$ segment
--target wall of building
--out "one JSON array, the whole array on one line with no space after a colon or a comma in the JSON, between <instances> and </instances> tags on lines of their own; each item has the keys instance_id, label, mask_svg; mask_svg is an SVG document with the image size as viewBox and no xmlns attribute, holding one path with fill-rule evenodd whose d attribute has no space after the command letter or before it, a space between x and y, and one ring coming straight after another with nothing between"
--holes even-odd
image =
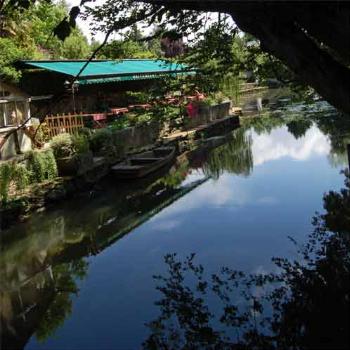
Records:
<instances>
[{"instance_id":1,"label":"wall of building","mask_svg":"<svg viewBox=\"0 0 350 350\"><path fill-rule=\"evenodd\" d=\"M30 116L29 95L24 92L14 85L6 83L0 81L0 160L8 159L22 152L30 150L32 146L30 138L21 130L14 131L17 127L19 125ZM9 132L14 132L7 138L5 137Z\"/></svg>"}]
</instances>

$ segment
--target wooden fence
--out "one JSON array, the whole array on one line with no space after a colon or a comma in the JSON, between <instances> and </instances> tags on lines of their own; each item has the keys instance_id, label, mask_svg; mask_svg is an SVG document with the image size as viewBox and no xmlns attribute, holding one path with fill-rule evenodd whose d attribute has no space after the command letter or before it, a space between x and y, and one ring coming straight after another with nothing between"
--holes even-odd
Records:
<instances>
[{"instance_id":1,"label":"wooden fence","mask_svg":"<svg viewBox=\"0 0 350 350\"><path fill-rule=\"evenodd\" d=\"M69 115L65 115L47 116L45 119L46 132L48 133L48 137L51 138L57 135L64 133L74 134L78 132L82 128L84 127L83 116L79 115L73 115L67 114Z\"/></svg>"}]
</instances>

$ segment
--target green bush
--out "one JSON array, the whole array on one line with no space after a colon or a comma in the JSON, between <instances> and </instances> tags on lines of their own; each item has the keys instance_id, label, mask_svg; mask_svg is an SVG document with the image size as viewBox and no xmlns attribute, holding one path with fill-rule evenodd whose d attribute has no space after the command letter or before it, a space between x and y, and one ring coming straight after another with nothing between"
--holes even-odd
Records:
<instances>
[{"instance_id":1,"label":"green bush","mask_svg":"<svg viewBox=\"0 0 350 350\"><path fill-rule=\"evenodd\" d=\"M67 133L61 134L56 136L51 139L50 145L53 151L54 155L56 159L62 158L71 157L75 156L76 154L80 154L88 152L90 148L89 139L92 132L87 129L83 128L79 133L75 135L71 135Z\"/></svg>"},{"instance_id":2,"label":"green bush","mask_svg":"<svg viewBox=\"0 0 350 350\"><path fill-rule=\"evenodd\" d=\"M126 128L130 126L130 122L128 117L126 116L121 116L119 117L109 125L109 127L112 131L115 130L120 130Z\"/></svg>"},{"instance_id":3,"label":"green bush","mask_svg":"<svg viewBox=\"0 0 350 350\"><path fill-rule=\"evenodd\" d=\"M95 153L108 150L109 147L113 146L112 130L111 130L107 128L102 128L104 129L99 129L95 131L95 132L91 137L90 142L91 150Z\"/></svg>"},{"instance_id":4,"label":"green bush","mask_svg":"<svg viewBox=\"0 0 350 350\"><path fill-rule=\"evenodd\" d=\"M150 96L148 93L144 92L138 92L128 91L125 93L126 101L129 104L140 104L145 103L150 100Z\"/></svg>"},{"instance_id":5,"label":"green bush","mask_svg":"<svg viewBox=\"0 0 350 350\"><path fill-rule=\"evenodd\" d=\"M80 154L88 152L90 150L89 141L88 137L82 134L78 134L72 136L73 149L75 154Z\"/></svg>"},{"instance_id":6,"label":"green bush","mask_svg":"<svg viewBox=\"0 0 350 350\"><path fill-rule=\"evenodd\" d=\"M89 140L92 134L92 130L90 128L84 127L80 129L78 135L80 135L84 136Z\"/></svg>"},{"instance_id":7,"label":"green bush","mask_svg":"<svg viewBox=\"0 0 350 350\"><path fill-rule=\"evenodd\" d=\"M30 183L38 183L42 182L46 180L51 180L57 177L58 174L56 161L52 150L50 149L43 151L32 151L28 153L27 158L27 167L30 173Z\"/></svg>"},{"instance_id":8,"label":"green bush","mask_svg":"<svg viewBox=\"0 0 350 350\"><path fill-rule=\"evenodd\" d=\"M24 164L18 164L14 162L7 162L0 165L0 199L3 204L7 204L8 200L11 183L17 191L25 189L28 185L30 181L30 173L27 169Z\"/></svg>"},{"instance_id":9,"label":"green bush","mask_svg":"<svg viewBox=\"0 0 350 350\"><path fill-rule=\"evenodd\" d=\"M16 164L16 165L14 168L14 180L16 185L16 189L19 190L24 190L30 183L30 173L29 171L24 164Z\"/></svg>"},{"instance_id":10,"label":"green bush","mask_svg":"<svg viewBox=\"0 0 350 350\"><path fill-rule=\"evenodd\" d=\"M9 189L10 183L12 179L13 175L13 164L11 163L4 163L0 165L0 195L2 203L6 203L8 199Z\"/></svg>"},{"instance_id":11,"label":"green bush","mask_svg":"<svg viewBox=\"0 0 350 350\"><path fill-rule=\"evenodd\" d=\"M75 153L74 144L71 135L67 133L66 133L55 136L51 139L50 145L53 151L55 158L61 158L70 157L74 155Z\"/></svg>"}]
</instances>

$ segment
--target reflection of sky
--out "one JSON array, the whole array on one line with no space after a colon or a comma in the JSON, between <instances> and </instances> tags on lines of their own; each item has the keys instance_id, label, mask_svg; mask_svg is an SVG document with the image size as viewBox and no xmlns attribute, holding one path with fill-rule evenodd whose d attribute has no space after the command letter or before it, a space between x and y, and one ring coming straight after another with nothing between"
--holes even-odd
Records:
<instances>
[{"instance_id":1,"label":"reflection of sky","mask_svg":"<svg viewBox=\"0 0 350 350\"><path fill-rule=\"evenodd\" d=\"M324 193L332 189L339 190L343 183L343 176L339 175L339 170L331 167L327 159L329 148L327 139L313 126L304 137L297 140L283 127L273 131L268 135L253 134L253 151L255 168L249 177L237 176L226 172L216 180L210 179L165 209L99 254L89 258L89 275L80 285L79 296L74 299L72 314L54 336L42 344L32 339L27 349L112 349L137 349L148 334L144 324L153 319L158 312L153 303L159 298L152 276L164 272L163 256L174 252L183 257L195 252L197 261L205 267L208 273L218 272L222 266L253 272L269 272L273 267L271 257L296 257L296 248L289 242L287 236L291 235L299 241L303 241L312 228L311 221L315 211L322 211L322 198ZM205 176L201 171L193 171L184 183L195 181Z\"/></svg>"},{"instance_id":2,"label":"reflection of sky","mask_svg":"<svg viewBox=\"0 0 350 350\"><path fill-rule=\"evenodd\" d=\"M286 126L274 130L269 134L256 135L253 131L253 143L252 148L254 163L255 166L260 165L271 160L276 160L285 157L289 157L294 160L303 161L307 160L315 156L321 156L328 155L330 151L330 145L325 135L323 135L317 127L313 126L309 129L304 136L296 140L293 135L289 133Z\"/></svg>"}]
</instances>

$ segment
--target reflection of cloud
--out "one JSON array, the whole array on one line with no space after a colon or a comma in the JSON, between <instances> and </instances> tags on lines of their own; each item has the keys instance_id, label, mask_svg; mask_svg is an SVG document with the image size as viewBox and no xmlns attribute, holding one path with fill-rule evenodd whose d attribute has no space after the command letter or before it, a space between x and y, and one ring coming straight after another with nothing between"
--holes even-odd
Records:
<instances>
[{"instance_id":1,"label":"reflection of cloud","mask_svg":"<svg viewBox=\"0 0 350 350\"><path fill-rule=\"evenodd\" d=\"M202 180L205 176L202 170L198 169L192 170L194 169L190 169L190 173L188 173L185 179L181 184L183 186L191 184L195 182L196 181Z\"/></svg>"},{"instance_id":2,"label":"reflection of cloud","mask_svg":"<svg viewBox=\"0 0 350 350\"><path fill-rule=\"evenodd\" d=\"M172 217L181 213L190 211L204 206L206 207L243 206L249 202L249 197L247 192L242 187L238 185L233 177L227 174L223 174L218 181L210 180L192 191L192 192L174 203L169 207L163 210L161 218L157 217L159 219L163 219Z\"/></svg>"},{"instance_id":3,"label":"reflection of cloud","mask_svg":"<svg viewBox=\"0 0 350 350\"><path fill-rule=\"evenodd\" d=\"M295 139L288 131L286 126L273 131L268 135L264 134L260 135L253 133L253 143L252 148L254 163L254 165L259 165L271 160L276 160L287 156L299 161L304 161L315 155L327 155L330 151L330 146L326 137L314 125L306 132L305 136L299 139Z\"/></svg>"},{"instance_id":4,"label":"reflection of cloud","mask_svg":"<svg viewBox=\"0 0 350 350\"><path fill-rule=\"evenodd\" d=\"M152 228L153 230L162 231L170 231L175 228L178 227L181 223L181 221L179 220L164 220L162 221L158 220L152 224Z\"/></svg>"},{"instance_id":5,"label":"reflection of cloud","mask_svg":"<svg viewBox=\"0 0 350 350\"><path fill-rule=\"evenodd\" d=\"M203 185L192 193L191 196L186 197L185 200L186 201L185 206L187 208L197 208L203 206L210 206L219 207L224 206L229 204L244 205L247 201L247 196L241 187L236 186L231 175L223 174L218 181L211 180Z\"/></svg>"},{"instance_id":6,"label":"reflection of cloud","mask_svg":"<svg viewBox=\"0 0 350 350\"><path fill-rule=\"evenodd\" d=\"M267 197L262 197L256 200L258 201L255 201L259 204L273 205L278 203L278 199L274 197L265 196Z\"/></svg>"}]
</instances>

